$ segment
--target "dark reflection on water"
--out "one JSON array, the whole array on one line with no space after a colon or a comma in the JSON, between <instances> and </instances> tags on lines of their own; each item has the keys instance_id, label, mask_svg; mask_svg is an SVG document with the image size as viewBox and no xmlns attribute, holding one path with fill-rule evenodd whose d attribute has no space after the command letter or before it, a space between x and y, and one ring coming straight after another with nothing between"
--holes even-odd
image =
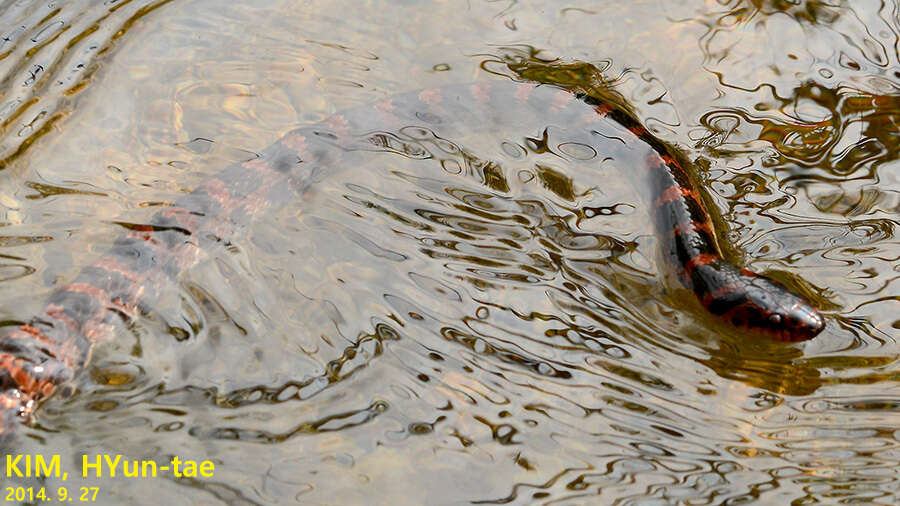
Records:
<instances>
[{"instance_id":1,"label":"dark reflection on water","mask_svg":"<svg viewBox=\"0 0 900 506\"><path fill-rule=\"evenodd\" d=\"M62 2L41 2L7 1L0 10L0 73L3 77L2 96L0 103L0 167L6 167L10 161L50 129L55 122L72 113L73 100L88 84L99 67L98 60L115 50L117 41L135 22L171 0L131 0L99 2L84 1Z\"/></svg>"},{"instance_id":2,"label":"dark reflection on water","mask_svg":"<svg viewBox=\"0 0 900 506\"><path fill-rule=\"evenodd\" d=\"M24 320L51 284L109 246L123 227L139 224L227 161L244 157L298 126L314 141L310 157L324 164L308 191L281 211L211 245L200 262L113 342L98 348L73 397L45 402L35 423L15 442L17 452L61 454L70 479L8 479L9 484L101 487L101 503L185 502L241 504L494 503L708 504L897 501L898 407L896 388L898 153L897 5L862 6L816 2L665 2L658 13L644 5L584 9L547 4L472 2L467 13L443 6L253 5L185 1L155 12L162 28L140 32L147 44L124 45L97 83L72 73L86 105L75 106L69 87L27 77L30 66L43 64L45 75L65 73L80 41L75 19L99 23L108 47L117 30L157 3L70 3L57 9L21 1L3 14L24 27L0 45L0 64L17 60L3 96L41 96L3 117L4 160L34 162L40 169L4 180L0 272L5 320ZM638 149L623 142L617 124L601 121L584 126L589 108L560 110L552 87L523 108L512 81L522 79L592 92L634 112L660 137L684 149L708 189L728 255L774 276L816 300L829 315L826 333L803 346L749 340L712 319L666 272L651 231ZM103 453L165 462L172 457L215 461L214 478L82 479L80 455ZM75 145L112 145L87 167L55 166L49 151L70 136ZM387 102L393 93L440 86L451 100L444 109L423 106L418 91ZM58 116L60 133L13 137L44 110L35 132ZM477 80L496 84L485 101L464 86L478 66ZM111 117L93 109L107 97L128 97ZM116 69L138 76L155 66L159 76L134 84ZM82 133L89 112L110 122ZM132 87L144 108L130 115ZM680 69L682 54L696 59Z\"/></svg>"}]
</instances>

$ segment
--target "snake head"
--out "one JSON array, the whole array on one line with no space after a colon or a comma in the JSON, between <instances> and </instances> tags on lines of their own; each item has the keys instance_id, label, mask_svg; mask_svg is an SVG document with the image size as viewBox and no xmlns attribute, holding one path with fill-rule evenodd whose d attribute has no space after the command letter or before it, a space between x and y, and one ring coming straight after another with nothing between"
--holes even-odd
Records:
<instances>
[{"instance_id":1,"label":"snake head","mask_svg":"<svg viewBox=\"0 0 900 506\"><path fill-rule=\"evenodd\" d=\"M721 280L717 282L718 288L703 299L703 303L711 312L736 327L754 334L760 334L782 341L797 342L811 339L820 333L825 327L825 320L813 304L805 298L792 292L779 282L764 276L756 274L745 269L739 269L724 263L717 266Z\"/></svg>"}]
</instances>

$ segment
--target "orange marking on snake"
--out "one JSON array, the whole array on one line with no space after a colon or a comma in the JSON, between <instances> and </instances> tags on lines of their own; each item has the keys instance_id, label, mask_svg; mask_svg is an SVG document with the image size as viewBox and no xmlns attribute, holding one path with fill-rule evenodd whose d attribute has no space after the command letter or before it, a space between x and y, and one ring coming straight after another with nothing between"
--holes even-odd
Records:
<instances>
[{"instance_id":1,"label":"orange marking on snake","mask_svg":"<svg viewBox=\"0 0 900 506\"><path fill-rule=\"evenodd\" d=\"M88 283L79 282L67 285L63 290L64 292L79 293L86 294L98 301L102 305L110 304L110 299L105 290Z\"/></svg>"},{"instance_id":2,"label":"orange marking on snake","mask_svg":"<svg viewBox=\"0 0 900 506\"><path fill-rule=\"evenodd\" d=\"M439 88L434 88L421 91L418 96L421 101L431 106L435 106L439 104L443 101L442 93Z\"/></svg>"},{"instance_id":3,"label":"orange marking on snake","mask_svg":"<svg viewBox=\"0 0 900 506\"><path fill-rule=\"evenodd\" d=\"M19 332L25 334L22 338L33 338L41 342L47 343L55 346L57 343L31 324L26 323L15 329ZM14 332L10 334L12 336L18 332Z\"/></svg>"},{"instance_id":4,"label":"orange marking on snake","mask_svg":"<svg viewBox=\"0 0 900 506\"><path fill-rule=\"evenodd\" d=\"M394 112L396 108L391 100L384 100L374 104L373 108L380 113L385 116L389 119L394 119L395 117Z\"/></svg>"},{"instance_id":5,"label":"orange marking on snake","mask_svg":"<svg viewBox=\"0 0 900 506\"><path fill-rule=\"evenodd\" d=\"M24 361L13 356L5 353L0 356L0 368L5 369L16 384L19 392L27 401L34 400L38 400L49 395L56 386L48 379L43 380L34 377L23 367ZM17 405L22 407L23 412L26 412L27 402L23 403L19 398L13 407ZM35 367L43 367L39 365Z\"/></svg>"},{"instance_id":6,"label":"orange marking on snake","mask_svg":"<svg viewBox=\"0 0 900 506\"><path fill-rule=\"evenodd\" d=\"M168 219L172 219L181 227L189 231L195 230L200 222L200 217L194 213L186 209L177 207L170 207L159 212L161 216Z\"/></svg>"},{"instance_id":7,"label":"orange marking on snake","mask_svg":"<svg viewBox=\"0 0 900 506\"><path fill-rule=\"evenodd\" d=\"M659 156L667 166L675 168L679 170L682 170L680 165L678 161L674 158L666 154L661 154Z\"/></svg>"},{"instance_id":8,"label":"orange marking on snake","mask_svg":"<svg viewBox=\"0 0 900 506\"><path fill-rule=\"evenodd\" d=\"M471 86L470 90L471 94L479 103L479 105L483 105L487 104L490 100L490 86L485 83L476 83Z\"/></svg>"},{"instance_id":9,"label":"orange marking on snake","mask_svg":"<svg viewBox=\"0 0 900 506\"><path fill-rule=\"evenodd\" d=\"M302 156L306 149L307 145L307 140L305 136L295 132L290 132L282 139L281 144L293 151Z\"/></svg>"},{"instance_id":10,"label":"orange marking on snake","mask_svg":"<svg viewBox=\"0 0 900 506\"><path fill-rule=\"evenodd\" d=\"M713 234L712 225L708 222L693 221L688 223L681 223L674 226L673 233L676 235L680 235L692 231L703 231L711 235Z\"/></svg>"},{"instance_id":11,"label":"orange marking on snake","mask_svg":"<svg viewBox=\"0 0 900 506\"><path fill-rule=\"evenodd\" d=\"M86 283L74 283L66 287L63 291L73 293L80 293L88 295L98 301L100 306L92 317L84 321L79 330L80 334L93 343L107 340L111 337L113 330L109 325L101 323L106 318L109 308L116 307L104 290Z\"/></svg>"},{"instance_id":12,"label":"orange marking on snake","mask_svg":"<svg viewBox=\"0 0 900 506\"><path fill-rule=\"evenodd\" d=\"M0 407L5 410L11 410L19 406L20 400L14 397L3 394L4 395L0 395ZM0 432L1 434L6 427L0 426Z\"/></svg>"},{"instance_id":13,"label":"orange marking on snake","mask_svg":"<svg viewBox=\"0 0 900 506\"><path fill-rule=\"evenodd\" d=\"M683 267L684 272L689 274L691 272L697 267L701 265L707 265L717 261L720 257L715 254L703 253L695 256L685 263Z\"/></svg>"},{"instance_id":14,"label":"orange marking on snake","mask_svg":"<svg viewBox=\"0 0 900 506\"><path fill-rule=\"evenodd\" d=\"M339 136L347 136L350 130L348 122L344 116L340 114L336 114L325 120L324 124L330 128Z\"/></svg>"},{"instance_id":15,"label":"orange marking on snake","mask_svg":"<svg viewBox=\"0 0 900 506\"><path fill-rule=\"evenodd\" d=\"M635 136L641 137L647 135L648 135L648 131L642 126L638 125L634 125L629 127L628 126L628 130L632 132Z\"/></svg>"},{"instance_id":16,"label":"orange marking on snake","mask_svg":"<svg viewBox=\"0 0 900 506\"><path fill-rule=\"evenodd\" d=\"M261 158L255 158L250 160L243 162L243 166L249 170L257 171L266 175L267 177L271 175L280 175L278 172L272 169L268 160Z\"/></svg>"},{"instance_id":17,"label":"orange marking on snake","mask_svg":"<svg viewBox=\"0 0 900 506\"><path fill-rule=\"evenodd\" d=\"M64 343L60 348L60 353L56 354L56 359L62 361L68 368L72 369L77 368L79 363L83 363L83 360L80 358L84 353L80 347L77 339L70 339ZM81 336L85 342L87 342L89 347L91 343L83 336Z\"/></svg>"},{"instance_id":18,"label":"orange marking on snake","mask_svg":"<svg viewBox=\"0 0 900 506\"><path fill-rule=\"evenodd\" d=\"M49 317L57 320L61 322L72 331L76 332L80 332L80 324L65 313L62 307L57 304L48 304L43 314Z\"/></svg>"},{"instance_id":19,"label":"orange marking on snake","mask_svg":"<svg viewBox=\"0 0 900 506\"><path fill-rule=\"evenodd\" d=\"M708 307L713 302L723 296L740 288L740 286L734 283L730 283L720 287L715 292L706 294L702 302L704 307Z\"/></svg>"},{"instance_id":20,"label":"orange marking on snake","mask_svg":"<svg viewBox=\"0 0 900 506\"><path fill-rule=\"evenodd\" d=\"M559 91L554 95L552 104L553 108L557 111L564 109L575 99L572 94L566 91Z\"/></svg>"},{"instance_id":21,"label":"orange marking on snake","mask_svg":"<svg viewBox=\"0 0 900 506\"><path fill-rule=\"evenodd\" d=\"M222 181L216 178L212 178L203 185L203 190L218 203L224 212L225 213L229 213L236 206L236 202L231 193Z\"/></svg>"},{"instance_id":22,"label":"orange marking on snake","mask_svg":"<svg viewBox=\"0 0 900 506\"><path fill-rule=\"evenodd\" d=\"M123 265L114 258L109 256L106 256L93 263L92 266L114 273L121 275L133 283L137 284L143 281L146 277L146 275L136 273Z\"/></svg>"},{"instance_id":23,"label":"orange marking on snake","mask_svg":"<svg viewBox=\"0 0 900 506\"><path fill-rule=\"evenodd\" d=\"M519 101L523 103L527 101L535 87L529 84L522 83L517 85L516 89L514 93L514 97Z\"/></svg>"},{"instance_id":24,"label":"orange marking on snake","mask_svg":"<svg viewBox=\"0 0 900 506\"><path fill-rule=\"evenodd\" d=\"M647 158L647 166L650 168L663 169L667 168L677 172L684 172L679 162L671 156L667 154L660 154L654 152Z\"/></svg>"},{"instance_id":25,"label":"orange marking on snake","mask_svg":"<svg viewBox=\"0 0 900 506\"><path fill-rule=\"evenodd\" d=\"M602 104L593 108L594 112L601 116L606 116L614 110L613 107L608 104Z\"/></svg>"},{"instance_id":26,"label":"orange marking on snake","mask_svg":"<svg viewBox=\"0 0 900 506\"><path fill-rule=\"evenodd\" d=\"M34 381L30 374L22 368L23 360L15 357L7 353L3 353L0 357L0 367L6 370L9 375L20 389L27 391L29 387Z\"/></svg>"},{"instance_id":27,"label":"orange marking on snake","mask_svg":"<svg viewBox=\"0 0 900 506\"><path fill-rule=\"evenodd\" d=\"M162 246L161 242L155 235L152 231L146 231L133 229L125 234L125 237L132 239L138 239L146 242L155 247ZM154 230L151 226L149 230Z\"/></svg>"},{"instance_id":28,"label":"orange marking on snake","mask_svg":"<svg viewBox=\"0 0 900 506\"><path fill-rule=\"evenodd\" d=\"M241 206L239 207L244 209L245 213L251 216L256 214L270 205L270 201L265 195L270 192L274 182L268 182L244 198Z\"/></svg>"},{"instance_id":29,"label":"orange marking on snake","mask_svg":"<svg viewBox=\"0 0 900 506\"><path fill-rule=\"evenodd\" d=\"M683 197L689 197L699 202L699 197L696 192L690 189L678 186L671 186L662 192L659 198L654 202L654 206L659 206L679 199Z\"/></svg>"}]
</instances>

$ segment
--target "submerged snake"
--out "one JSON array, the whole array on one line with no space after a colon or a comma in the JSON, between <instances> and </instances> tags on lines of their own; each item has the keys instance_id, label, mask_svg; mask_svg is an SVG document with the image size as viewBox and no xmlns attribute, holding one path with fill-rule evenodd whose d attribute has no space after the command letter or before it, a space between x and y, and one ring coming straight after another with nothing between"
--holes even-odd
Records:
<instances>
[{"instance_id":1,"label":"submerged snake","mask_svg":"<svg viewBox=\"0 0 900 506\"><path fill-rule=\"evenodd\" d=\"M600 123L620 130L620 140L640 152L652 186L654 216L664 252L682 283L694 292L706 310L741 330L787 342L814 338L824 327L824 319L810 303L777 282L726 262L720 252L710 217L687 171L682 166L683 156L653 136L629 112L595 98L549 86L498 82L434 89L386 100L355 113L336 115L318 125L292 131L251 160L233 164L152 217L148 225L131 225L106 254L82 271L73 281L55 290L39 314L0 337L0 435L9 435L22 420L29 419L38 402L75 377L88 361L93 346L126 329L139 308L149 305L180 272L194 264L204 245L226 238L261 211L286 205L313 180L313 175L328 164L320 155L351 136L351 132L373 132L384 119L433 128L450 119L488 109L495 100L515 98L516 105L558 118L568 115L582 119L584 129ZM383 133L364 136L362 150L409 150L416 140Z\"/></svg>"}]
</instances>

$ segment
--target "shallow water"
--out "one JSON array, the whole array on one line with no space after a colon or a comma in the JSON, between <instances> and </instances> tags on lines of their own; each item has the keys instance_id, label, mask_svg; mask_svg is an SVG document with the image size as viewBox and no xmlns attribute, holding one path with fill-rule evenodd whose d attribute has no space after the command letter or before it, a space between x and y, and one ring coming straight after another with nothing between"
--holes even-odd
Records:
<instances>
[{"instance_id":1,"label":"shallow water","mask_svg":"<svg viewBox=\"0 0 900 506\"><path fill-rule=\"evenodd\" d=\"M146 223L161 203L173 201L232 161L245 159L290 131L347 110L371 123L367 104L417 89L521 77L560 84L607 82L659 137L680 147L694 161L727 230L726 254L801 289L823 307L829 326L816 340L796 345L764 342L718 326L666 272L641 193L641 177L615 161L610 144L596 145L598 157L584 156L584 133L549 117L508 112L511 100L448 122L453 164L382 153L350 153L294 201L212 248L114 341L98 346L71 399L51 398L14 443L14 453L59 454L70 478L7 478L5 486L99 487L97 503L356 504L562 503L567 504L897 502L898 421L898 212L900 208L900 6L895 2L744 1L591 3L525 2L229 2L175 0L168 2L3 3L0 205L0 319L22 322L36 312L55 284L68 280L108 248L128 223ZM81 478L81 455L123 454L127 459L211 459L216 467L212 478ZM395 134L410 125L386 122L378 129Z\"/></svg>"}]
</instances>

